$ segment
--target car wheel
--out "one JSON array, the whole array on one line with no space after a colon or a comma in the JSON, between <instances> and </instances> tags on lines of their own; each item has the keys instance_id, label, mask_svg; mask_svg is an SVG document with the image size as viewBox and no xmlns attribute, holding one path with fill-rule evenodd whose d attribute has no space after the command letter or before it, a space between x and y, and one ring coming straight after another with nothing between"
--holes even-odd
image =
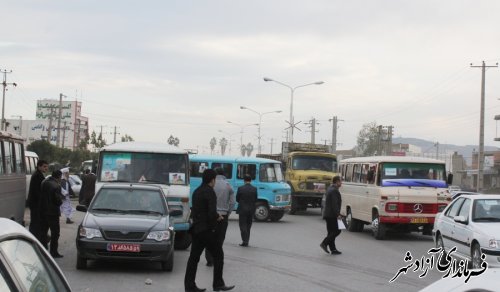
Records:
<instances>
[{"instance_id":1,"label":"car wheel","mask_svg":"<svg viewBox=\"0 0 500 292\"><path fill-rule=\"evenodd\" d=\"M271 211L270 215L270 219L272 222L276 222L280 220L284 215L284 211L280 210L281 211Z\"/></svg>"},{"instance_id":2,"label":"car wheel","mask_svg":"<svg viewBox=\"0 0 500 292\"><path fill-rule=\"evenodd\" d=\"M264 202L257 202L256 205L256 207L254 215L255 220L260 222L264 222L270 219L270 211L268 205Z\"/></svg>"},{"instance_id":3,"label":"car wheel","mask_svg":"<svg viewBox=\"0 0 500 292\"><path fill-rule=\"evenodd\" d=\"M161 267L163 271L169 271L169 272L173 270L174 260L174 252L173 249L169 257L166 261L162 261L161 263Z\"/></svg>"},{"instance_id":4,"label":"car wheel","mask_svg":"<svg viewBox=\"0 0 500 292\"><path fill-rule=\"evenodd\" d=\"M190 234L186 231L178 231L177 233L176 231L174 242L174 248L178 250L184 250L188 248L191 244L192 239Z\"/></svg>"},{"instance_id":5,"label":"car wheel","mask_svg":"<svg viewBox=\"0 0 500 292\"><path fill-rule=\"evenodd\" d=\"M363 225L359 220L353 218L350 208L348 208L346 212L347 214L346 218L347 228L350 232L360 232L362 231L364 226Z\"/></svg>"},{"instance_id":6,"label":"car wheel","mask_svg":"<svg viewBox=\"0 0 500 292\"><path fill-rule=\"evenodd\" d=\"M371 224L373 236L378 240L383 240L385 237L386 233L386 229L387 229L385 224L381 223L380 222L378 213L375 213L372 220L372 224Z\"/></svg>"},{"instance_id":7,"label":"car wheel","mask_svg":"<svg viewBox=\"0 0 500 292\"><path fill-rule=\"evenodd\" d=\"M436 248L441 248L441 252L439 256L440 257L436 259L443 265L445 265L447 262L447 258L446 260L447 255L445 250L444 243L443 239L440 233L438 232L436 236Z\"/></svg>"},{"instance_id":8,"label":"car wheel","mask_svg":"<svg viewBox=\"0 0 500 292\"><path fill-rule=\"evenodd\" d=\"M87 259L86 259L82 257L77 255L76 268L79 270L86 269L87 267Z\"/></svg>"},{"instance_id":9,"label":"car wheel","mask_svg":"<svg viewBox=\"0 0 500 292\"><path fill-rule=\"evenodd\" d=\"M480 247L478 243L474 243L471 249L471 268L474 269L480 269L482 264L483 260L481 257L482 254L481 251Z\"/></svg>"}]
</instances>

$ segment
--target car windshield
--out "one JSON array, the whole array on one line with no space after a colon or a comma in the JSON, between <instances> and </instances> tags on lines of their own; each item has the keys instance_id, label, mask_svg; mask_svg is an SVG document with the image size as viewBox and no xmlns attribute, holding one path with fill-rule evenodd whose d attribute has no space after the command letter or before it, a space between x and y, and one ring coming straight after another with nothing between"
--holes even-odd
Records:
<instances>
[{"instance_id":1,"label":"car windshield","mask_svg":"<svg viewBox=\"0 0 500 292\"><path fill-rule=\"evenodd\" d=\"M500 199L478 199L474 201L473 217L473 221L486 222L500 222Z\"/></svg>"},{"instance_id":2,"label":"car windshield","mask_svg":"<svg viewBox=\"0 0 500 292\"><path fill-rule=\"evenodd\" d=\"M337 163L336 159L332 157L314 156L298 155L293 158L292 165L293 170L318 170L332 172L336 172L337 168Z\"/></svg>"},{"instance_id":3,"label":"car windshield","mask_svg":"<svg viewBox=\"0 0 500 292\"><path fill-rule=\"evenodd\" d=\"M280 182L284 180L283 175L281 169L281 165L278 163L266 163L260 165L259 176L260 174L260 181L263 182Z\"/></svg>"},{"instance_id":4,"label":"car windshield","mask_svg":"<svg viewBox=\"0 0 500 292\"><path fill-rule=\"evenodd\" d=\"M102 188L97 194L95 199L90 207L90 211L105 212L128 213L152 213L165 214L165 206L164 199L160 191L128 188L130 189L122 188Z\"/></svg>"},{"instance_id":5,"label":"car windshield","mask_svg":"<svg viewBox=\"0 0 500 292\"><path fill-rule=\"evenodd\" d=\"M100 172L98 176L100 181L109 182L136 182L166 184L175 184L186 185L187 181L187 155L182 154L147 153L103 152L101 156L101 165Z\"/></svg>"}]
</instances>

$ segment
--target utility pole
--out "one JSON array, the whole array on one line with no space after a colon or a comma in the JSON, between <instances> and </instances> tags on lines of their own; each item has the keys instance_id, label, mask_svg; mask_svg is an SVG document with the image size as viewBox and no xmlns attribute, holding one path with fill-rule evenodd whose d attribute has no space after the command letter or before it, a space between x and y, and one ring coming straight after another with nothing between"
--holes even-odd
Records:
<instances>
[{"instance_id":1,"label":"utility pole","mask_svg":"<svg viewBox=\"0 0 500 292\"><path fill-rule=\"evenodd\" d=\"M114 132L113 136L114 134L113 144L116 143L116 135L121 133L117 133L117 128L118 127L114 126Z\"/></svg>"},{"instance_id":2,"label":"utility pole","mask_svg":"<svg viewBox=\"0 0 500 292\"><path fill-rule=\"evenodd\" d=\"M331 153L333 153L336 151L337 143L337 137L338 121L343 121L345 120L340 120L336 117L338 116L333 116L333 118L328 120L331 122L332 122L332 138L331 143L332 141L331 148Z\"/></svg>"},{"instance_id":3,"label":"utility pole","mask_svg":"<svg viewBox=\"0 0 500 292\"><path fill-rule=\"evenodd\" d=\"M62 147L63 149L65 145L66 131L67 127L66 129L66 121L64 121L63 131L62 140Z\"/></svg>"},{"instance_id":4,"label":"utility pole","mask_svg":"<svg viewBox=\"0 0 500 292\"><path fill-rule=\"evenodd\" d=\"M484 60L481 66L473 66L471 62L471 68L482 68L481 96L480 115L480 126L479 143L478 166L478 173L476 191L478 192L482 191L483 187L484 155L484 129L485 95L485 76L486 68L498 68L498 63L494 66L486 66Z\"/></svg>"},{"instance_id":5,"label":"utility pole","mask_svg":"<svg viewBox=\"0 0 500 292\"><path fill-rule=\"evenodd\" d=\"M311 132L311 144L315 144L315 133L319 131L316 131L316 124L320 124L318 123L317 123L315 118L312 118L310 121L310 123L306 123L306 124L310 124Z\"/></svg>"},{"instance_id":6,"label":"utility pole","mask_svg":"<svg viewBox=\"0 0 500 292\"><path fill-rule=\"evenodd\" d=\"M18 85L15 83L7 83L7 75L8 73L12 73L12 70L8 70L10 71L3 69L5 70L0 70L1 73L3 73L3 83L2 81L3 89L2 107L1 126L1 131L6 130L5 110L5 97L6 89L7 85L12 85L15 87Z\"/></svg>"},{"instance_id":7,"label":"utility pole","mask_svg":"<svg viewBox=\"0 0 500 292\"><path fill-rule=\"evenodd\" d=\"M387 155L392 155L392 144L393 128L395 127L391 126L386 127L388 128L387 146L387 152L386 150Z\"/></svg>"},{"instance_id":8,"label":"utility pole","mask_svg":"<svg viewBox=\"0 0 500 292\"><path fill-rule=\"evenodd\" d=\"M54 113L55 110L53 106L51 106L50 111L49 119L49 123L47 131L48 131L47 138L48 142L51 143L52 133L52 128Z\"/></svg>"},{"instance_id":9,"label":"utility pole","mask_svg":"<svg viewBox=\"0 0 500 292\"><path fill-rule=\"evenodd\" d=\"M273 152L274 138L271 138L271 140L269 144L270 144L270 154L274 153Z\"/></svg>"},{"instance_id":10,"label":"utility pole","mask_svg":"<svg viewBox=\"0 0 500 292\"><path fill-rule=\"evenodd\" d=\"M57 132L57 144L56 144L59 148L60 144L60 134L62 115L62 101L63 97L67 97L67 96L61 93L60 94L59 98L58 115Z\"/></svg>"}]
</instances>

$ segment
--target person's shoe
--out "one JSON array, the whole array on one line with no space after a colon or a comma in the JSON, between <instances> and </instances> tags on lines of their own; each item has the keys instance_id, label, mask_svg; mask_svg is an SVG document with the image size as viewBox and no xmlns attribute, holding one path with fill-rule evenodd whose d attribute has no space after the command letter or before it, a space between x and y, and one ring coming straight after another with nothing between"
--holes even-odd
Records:
<instances>
[{"instance_id":1,"label":"person's shoe","mask_svg":"<svg viewBox=\"0 0 500 292\"><path fill-rule=\"evenodd\" d=\"M328 248L327 248L326 244L322 243L321 242L320 246L325 252L329 254Z\"/></svg>"},{"instance_id":2,"label":"person's shoe","mask_svg":"<svg viewBox=\"0 0 500 292\"><path fill-rule=\"evenodd\" d=\"M189 289L185 289L185 292L203 292L207 290L205 288L201 288L196 287Z\"/></svg>"},{"instance_id":3,"label":"person's shoe","mask_svg":"<svg viewBox=\"0 0 500 292\"><path fill-rule=\"evenodd\" d=\"M234 288L236 287L234 285L230 286L229 286L223 285L225 286L216 287L215 286L213 290L216 291L228 291L233 289Z\"/></svg>"},{"instance_id":4,"label":"person's shoe","mask_svg":"<svg viewBox=\"0 0 500 292\"><path fill-rule=\"evenodd\" d=\"M337 255L342 253L341 252L335 249L331 251L332 256L333 255Z\"/></svg>"},{"instance_id":5,"label":"person's shoe","mask_svg":"<svg viewBox=\"0 0 500 292\"><path fill-rule=\"evenodd\" d=\"M73 221L69 218L66 219L66 224L72 224L75 222Z\"/></svg>"},{"instance_id":6,"label":"person's shoe","mask_svg":"<svg viewBox=\"0 0 500 292\"><path fill-rule=\"evenodd\" d=\"M64 256L58 253L54 253L56 254L51 254L53 258L61 258Z\"/></svg>"},{"instance_id":7,"label":"person's shoe","mask_svg":"<svg viewBox=\"0 0 500 292\"><path fill-rule=\"evenodd\" d=\"M244 242L240 244L239 245L243 247L247 247L248 245L249 244Z\"/></svg>"},{"instance_id":8,"label":"person's shoe","mask_svg":"<svg viewBox=\"0 0 500 292\"><path fill-rule=\"evenodd\" d=\"M208 262L207 261L206 266L211 267L213 266L213 262Z\"/></svg>"}]
</instances>

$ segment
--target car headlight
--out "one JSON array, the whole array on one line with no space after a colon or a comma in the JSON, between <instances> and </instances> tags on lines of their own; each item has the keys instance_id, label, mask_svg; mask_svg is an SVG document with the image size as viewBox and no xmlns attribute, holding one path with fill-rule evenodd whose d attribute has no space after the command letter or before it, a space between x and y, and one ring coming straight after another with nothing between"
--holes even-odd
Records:
<instances>
[{"instance_id":1,"label":"car headlight","mask_svg":"<svg viewBox=\"0 0 500 292\"><path fill-rule=\"evenodd\" d=\"M500 241L494 239L490 239L489 242L489 247L492 248L499 248L500 246Z\"/></svg>"},{"instance_id":2,"label":"car headlight","mask_svg":"<svg viewBox=\"0 0 500 292\"><path fill-rule=\"evenodd\" d=\"M280 195L276 195L275 198L275 202L280 202L282 198L282 196Z\"/></svg>"},{"instance_id":3,"label":"car headlight","mask_svg":"<svg viewBox=\"0 0 500 292\"><path fill-rule=\"evenodd\" d=\"M171 239L170 238L170 232L168 231L153 231L148 234L147 239L153 239L157 241L162 241Z\"/></svg>"},{"instance_id":4,"label":"car headlight","mask_svg":"<svg viewBox=\"0 0 500 292\"><path fill-rule=\"evenodd\" d=\"M100 230L92 228L82 227L80 227L79 233L80 237L84 237L88 239L97 238L102 238L102 234L101 234Z\"/></svg>"}]
</instances>

